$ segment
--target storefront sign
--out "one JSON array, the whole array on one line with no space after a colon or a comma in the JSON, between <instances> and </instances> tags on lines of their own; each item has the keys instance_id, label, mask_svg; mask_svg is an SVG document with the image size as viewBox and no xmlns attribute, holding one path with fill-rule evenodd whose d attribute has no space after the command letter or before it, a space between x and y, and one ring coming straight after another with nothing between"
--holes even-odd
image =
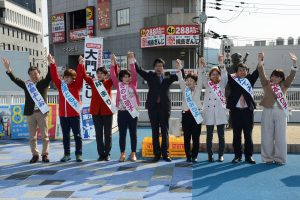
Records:
<instances>
[{"instance_id":1,"label":"storefront sign","mask_svg":"<svg viewBox=\"0 0 300 200\"><path fill-rule=\"evenodd\" d=\"M199 44L199 26L197 25L176 25L172 26L167 26L166 31L166 46L191 46L195 45L194 46Z\"/></svg>"},{"instance_id":2,"label":"storefront sign","mask_svg":"<svg viewBox=\"0 0 300 200\"><path fill-rule=\"evenodd\" d=\"M152 47L165 46L165 26L158 26L160 27L144 28L140 30L141 44L141 48L147 48Z\"/></svg>"},{"instance_id":3,"label":"storefront sign","mask_svg":"<svg viewBox=\"0 0 300 200\"><path fill-rule=\"evenodd\" d=\"M87 29L85 28L80 28L82 29L78 29L70 30L69 34L70 32L70 40L73 41L80 40L85 38L86 35L87 37Z\"/></svg>"},{"instance_id":4,"label":"storefront sign","mask_svg":"<svg viewBox=\"0 0 300 200\"><path fill-rule=\"evenodd\" d=\"M54 15L51 17L52 27L52 37L53 43L60 43L65 42L65 20L64 13L60 14Z\"/></svg>"},{"instance_id":5,"label":"storefront sign","mask_svg":"<svg viewBox=\"0 0 300 200\"><path fill-rule=\"evenodd\" d=\"M87 35L92 36L96 35L94 33L94 7L92 6L90 6L86 8L86 23Z\"/></svg>"}]
</instances>

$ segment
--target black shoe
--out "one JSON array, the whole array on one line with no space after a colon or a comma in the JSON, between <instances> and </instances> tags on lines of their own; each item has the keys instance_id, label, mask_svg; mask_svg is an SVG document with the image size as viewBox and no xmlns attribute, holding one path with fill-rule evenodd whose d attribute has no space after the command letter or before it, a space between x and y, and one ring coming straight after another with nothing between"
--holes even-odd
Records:
<instances>
[{"instance_id":1,"label":"black shoe","mask_svg":"<svg viewBox=\"0 0 300 200\"><path fill-rule=\"evenodd\" d=\"M194 163L198 163L198 162L197 158L192 158L192 162Z\"/></svg>"},{"instance_id":2,"label":"black shoe","mask_svg":"<svg viewBox=\"0 0 300 200\"><path fill-rule=\"evenodd\" d=\"M50 161L47 155L42 155L42 162L47 163L51 162Z\"/></svg>"},{"instance_id":3,"label":"black shoe","mask_svg":"<svg viewBox=\"0 0 300 200\"><path fill-rule=\"evenodd\" d=\"M35 163L39 160L39 156L37 155L33 155L33 156L29 163L32 163L30 164Z\"/></svg>"},{"instance_id":4,"label":"black shoe","mask_svg":"<svg viewBox=\"0 0 300 200\"><path fill-rule=\"evenodd\" d=\"M110 156L106 156L104 160L106 161L110 161Z\"/></svg>"},{"instance_id":5,"label":"black shoe","mask_svg":"<svg viewBox=\"0 0 300 200\"><path fill-rule=\"evenodd\" d=\"M219 156L218 162L223 162L224 161L224 157L223 156Z\"/></svg>"},{"instance_id":6,"label":"black shoe","mask_svg":"<svg viewBox=\"0 0 300 200\"><path fill-rule=\"evenodd\" d=\"M160 159L160 157L155 157L150 161L153 162L158 162Z\"/></svg>"},{"instance_id":7,"label":"black shoe","mask_svg":"<svg viewBox=\"0 0 300 200\"><path fill-rule=\"evenodd\" d=\"M209 155L208 158L208 162L214 162L214 159L212 155Z\"/></svg>"},{"instance_id":8,"label":"black shoe","mask_svg":"<svg viewBox=\"0 0 300 200\"><path fill-rule=\"evenodd\" d=\"M100 156L98 159L98 161L104 161L106 159L104 157Z\"/></svg>"},{"instance_id":9,"label":"black shoe","mask_svg":"<svg viewBox=\"0 0 300 200\"><path fill-rule=\"evenodd\" d=\"M247 158L246 157L245 162L246 162L250 164L256 164L256 161L251 157Z\"/></svg>"},{"instance_id":10,"label":"black shoe","mask_svg":"<svg viewBox=\"0 0 300 200\"><path fill-rule=\"evenodd\" d=\"M167 162L171 162L173 160L168 156L166 157L164 157L163 160L165 160Z\"/></svg>"},{"instance_id":11,"label":"black shoe","mask_svg":"<svg viewBox=\"0 0 300 200\"><path fill-rule=\"evenodd\" d=\"M191 158L189 156L186 160L186 162L192 162Z\"/></svg>"},{"instance_id":12,"label":"black shoe","mask_svg":"<svg viewBox=\"0 0 300 200\"><path fill-rule=\"evenodd\" d=\"M232 163L239 163L243 160L239 157L234 157L234 160L233 158Z\"/></svg>"}]
</instances>

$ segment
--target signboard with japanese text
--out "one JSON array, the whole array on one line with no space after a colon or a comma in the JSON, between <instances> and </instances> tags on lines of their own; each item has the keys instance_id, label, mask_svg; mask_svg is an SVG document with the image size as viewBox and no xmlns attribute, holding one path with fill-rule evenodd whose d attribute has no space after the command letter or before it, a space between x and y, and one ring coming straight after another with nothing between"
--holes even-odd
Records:
<instances>
[{"instance_id":1,"label":"signboard with japanese text","mask_svg":"<svg viewBox=\"0 0 300 200\"><path fill-rule=\"evenodd\" d=\"M69 34L70 32L70 35L69 36L71 41L74 41L84 39L87 35L87 30L86 28L82 28L80 29L76 29L70 30Z\"/></svg>"},{"instance_id":2,"label":"signboard with japanese text","mask_svg":"<svg viewBox=\"0 0 300 200\"><path fill-rule=\"evenodd\" d=\"M20 105L12 105L10 106L11 110L10 109L11 115L11 138L14 139L29 138L29 133L27 123L26 116L23 115L24 109L24 104Z\"/></svg>"},{"instance_id":3,"label":"signboard with japanese text","mask_svg":"<svg viewBox=\"0 0 300 200\"><path fill-rule=\"evenodd\" d=\"M121 70L126 69L128 69L127 56L116 56L118 65L119 65L119 69Z\"/></svg>"},{"instance_id":4,"label":"signboard with japanese text","mask_svg":"<svg viewBox=\"0 0 300 200\"><path fill-rule=\"evenodd\" d=\"M94 139L96 138L95 134L95 130L93 122L92 116L89 112L89 107L83 107L82 111L81 112L81 116L82 138L85 139Z\"/></svg>"},{"instance_id":5,"label":"signboard with japanese text","mask_svg":"<svg viewBox=\"0 0 300 200\"><path fill-rule=\"evenodd\" d=\"M166 46L194 46L199 44L199 25L173 25L171 26L167 26L166 29Z\"/></svg>"},{"instance_id":6,"label":"signboard with japanese text","mask_svg":"<svg viewBox=\"0 0 300 200\"><path fill-rule=\"evenodd\" d=\"M103 51L102 62L102 66L106 68L107 69L111 68L110 67L111 61L110 56L111 58L111 52L109 51Z\"/></svg>"},{"instance_id":7,"label":"signboard with japanese text","mask_svg":"<svg viewBox=\"0 0 300 200\"><path fill-rule=\"evenodd\" d=\"M90 7L86 7L86 23L87 35L92 36L96 35L94 33L94 7L92 6L88 6Z\"/></svg>"},{"instance_id":8,"label":"signboard with japanese text","mask_svg":"<svg viewBox=\"0 0 300 200\"><path fill-rule=\"evenodd\" d=\"M103 29L107 29L111 28L111 0L97 0L97 4L98 8L97 7L98 15L98 28L99 30Z\"/></svg>"},{"instance_id":9,"label":"signboard with japanese text","mask_svg":"<svg viewBox=\"0 0 300 200\"><path fill-rule=\"evenodd\" d=\"M9 136L10 134L10 110L8 105L0 105L0 136Z\"/></svg>"},{"instance_id":10,"label":"signboard with japanese text","mask_svg":"<svg viewBox=\"0 0 300 200\"><path fill-rule=\"evenodd\" d=\"M165 35L166 29L165 31L165 26L160 26L158 27L146 28L142 28L140 31L140 42L141 48L147 48L152 47L165 46Z\"/></svg>"},{"instance_id":11,"label":"signboard with japanese text","mask_svg":"<svg viewBox=\"0 0 300 200\"><path fill-rule=\"evenodd\" d=\"M85 40L84 54L86 71L89 76L93 78L96 77L96 72L97 68L101 67L102 63L103 43L103 38L100 37L96 38L92 38L86 37ZM82 92L82 101L84 105L89 105L90 103L92 92L91 93L91 88L88 84L84 82Z\"/></svg>"},{"instance_id":12,"label":"signboard with japanese text","mask_svg":"<svg viewBox=\"0 0 300 200\"><path fill-rule=\"evenodd\" d=\"M63 13L59 14L58 14L51 16L52 30L52 37L53 43L61 43L65 42L66 38L65 37L65 14Z\"/></svg>"}]
</instances>

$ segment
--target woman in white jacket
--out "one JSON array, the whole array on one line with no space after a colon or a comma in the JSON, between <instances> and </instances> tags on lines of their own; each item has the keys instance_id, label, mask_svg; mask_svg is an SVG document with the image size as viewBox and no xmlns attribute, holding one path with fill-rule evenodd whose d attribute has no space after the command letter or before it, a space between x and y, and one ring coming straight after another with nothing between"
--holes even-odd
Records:
<instances>
[{"instance_id":1,"label":"woman in white jacket","mask_svg":"<svg viewBox=\"0 0 300 200\"><path fill-rule=\"evenodd\" d=\"M191 162L196 163L199 150L199 137L200 137L202 117L200 112L200 108L201 102L200 103L201 87L200 71L198 68L198 75L189 73L185 78L185 81L183 80L181 68L182 69L181 61L178 58L176 61L177 74L180 87L182 91L182 95L183 99L182 104L182 124L184 135L184 144L187 162ZM193 147L191 152L190 145L191 137L193 142Z\"/></svg>"},{"instance_id":2,"label":"woman in white jacket","mask_svg":"<svg viewBox=\"0 0 300 200\"><path fill-rule=\"evenodd\" d=\"M217 125L217 130L219 141L219 157L218 162L224 162L224 156L223 158L225 144L224 133L224 128L228 121L227 115L225 98L224 91L228 81L227 72L224 66L224 59L223 55L218 55L219 67L213 67L209 72L208 77L203 73L201 72L202 76L201 78L205 89L205 93L203 105L203 122L206 126L207 132L207 136L206 143L208 155L208 162L214 162L212 147L212 143L214 126ZM202 58L199 63L200 63L200 67L201 71L203 71L206 66L205 60Z\"/></svg>"}]
</instances>

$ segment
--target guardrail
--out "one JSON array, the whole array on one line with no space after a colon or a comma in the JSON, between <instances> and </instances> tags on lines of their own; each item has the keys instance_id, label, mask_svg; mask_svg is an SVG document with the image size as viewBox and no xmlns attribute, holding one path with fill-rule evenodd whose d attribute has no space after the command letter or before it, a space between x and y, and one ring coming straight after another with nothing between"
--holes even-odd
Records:
<instances>
[{"instance_id":1,"label":"guardrail","mask_svg":"<svg viewBox=\"0 0 300 200\"><path fill-rule=\"evenodd\" d=\"M8 105L17 104L22 104L25 102L25 98L24 93L23 91L0 91L0 104ZM294 110L300 110L300 88L290 88L287 93L287 98L289 105L289 107L293 109ZM171 89L170 92L171 106L172 110L179 110L181 109L182 99L182 94L180 90L181 89ZM138 89L138 93L140 100L140 108L144 110L148 91L148 89ZM58 103L58 92L56 91L49 91L48 94L48 103ZM254 91L254 99L257 104L258 105L263 95L263 90L259 88L255 88ZM202 90L201 100L203 100L205 90ZM116 91L117 90L112 91L113 95L113 99L115 99ZM260 109L259 105L257 109Z\"/></svg>"}]
</instances>

